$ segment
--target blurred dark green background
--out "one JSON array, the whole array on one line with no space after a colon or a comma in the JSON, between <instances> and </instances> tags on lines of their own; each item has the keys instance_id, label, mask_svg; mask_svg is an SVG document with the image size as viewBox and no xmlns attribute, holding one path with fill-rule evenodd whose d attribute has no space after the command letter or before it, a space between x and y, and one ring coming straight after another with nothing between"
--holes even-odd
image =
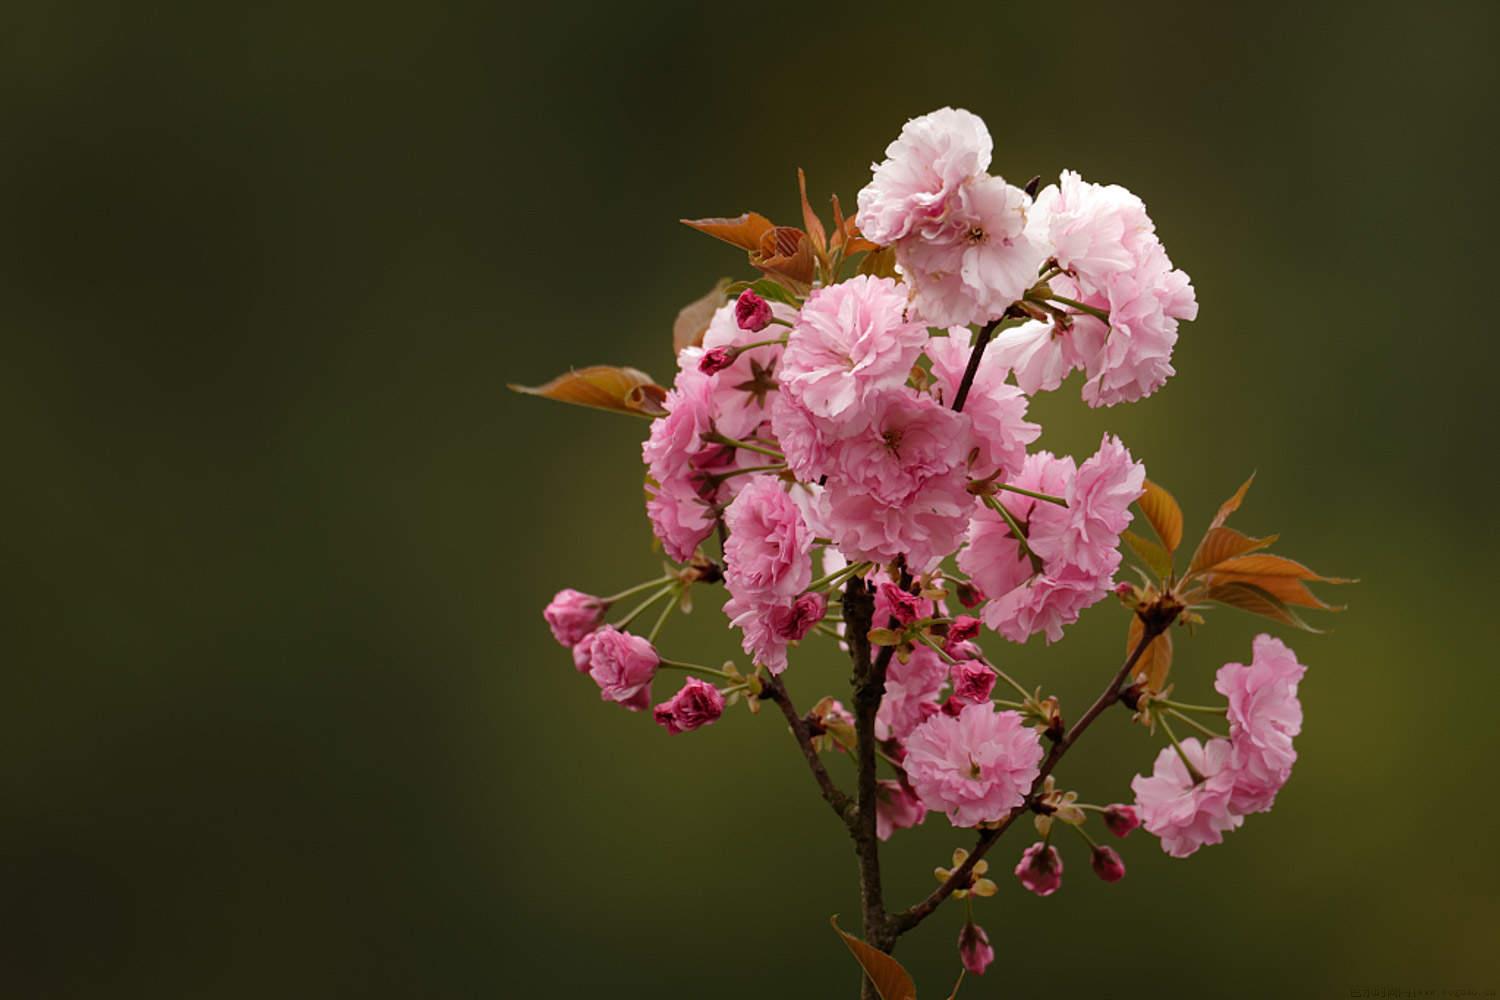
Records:
<instances>
[{"instance_id":1,"label":"blurred dark green background","mask_svg":"<svg viewBox=\"0 0 1500 1000\"><path fill-rule=\"evenodd\" d=\"M1091 413L1068 388L1038 403L1049 448L1084 451L1115 430L1186 505L1192 530L1254 468L1260 474L1239 526L1284 535L1280 549L1324 571L1361 577L1331 635L1288 637L1309 665L1300 763L1276 810L1184 863L1140 835L1122 844L1131 877L1106 887L1066 840L1064 892L1039 901L1002 876L1003 892L977 909L1009 971L970 983L964 997L1039 991L1078 996L1343 997L1358 989L1500 989L1494 567L1495 185L1496 18L1491 4L689 5L107 5L8 3L0 14L0 261L5 679L0 705L0 995L24 997L500 996L849 997L856 977L826 918L857 926L852 856L776 719L735 712L712 731L676 738L600 700L544 630L538 611L559 586L618 591L656 567L640 502L639 422L510 395L502 388L590 362L629 363L668 377L674 311L743 261L674 220L753 209L795 220L795 167L848 203L905 119L949 102L980 112L996 136L995 170L1018 182L1068 166L1143 195L1175 260L1192 274L1203 310L1177 350L1178 377L1144 404ZM1103 604L1056 649L991 647L1005 666L1079 706L1118 661L1124 613ZM1122 718L1107 720L1063 772L1097 801L1121 797L1156 745ZM887 886L898 905L930 889L932 867L969 838L935 819L887 850ZM1217 664L1247 656L1255 621L1227 611L1178 652L1179 692L1206 697ZM926 998L947 995L960 913L954 908L901 942ZM666 632L670 652L697 660L735 651L706 590L697 614ZM787 677L802 705L840 688L844 667L815 649ZM1026 841L1017 836L994 853L1003 874Z\"/></svg>"}]
</instances>

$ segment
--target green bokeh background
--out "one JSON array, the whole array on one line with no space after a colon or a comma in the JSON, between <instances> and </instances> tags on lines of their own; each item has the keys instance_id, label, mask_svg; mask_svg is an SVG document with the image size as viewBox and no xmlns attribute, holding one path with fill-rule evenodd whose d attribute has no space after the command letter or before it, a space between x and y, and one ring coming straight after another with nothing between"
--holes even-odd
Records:
<instances>
[{"instance_id":1,"label":"green bokeh background","mask_svg":"<svg viewBox=\"0 0 1500 1000\"><path fill-rule=\"evenodd\" d=\"M962 995L1159 996L1336 997L1362 989L1500 989L1493 521L1496 35L1494 6L1445 4L607 5L103 5L60 1L0 11L0 259L5 691L0 701L0 850L5 898L0 993L20 997L513 996L852 997L855 975L826 918L857 926L853 857L776 719L736 712L709 732L676 738L599 700L543 629L538 611L559 586L620 590L657 566L640 505L639 422L510 395L502 387L594 361L632 364L666 377L674 311L743 261L674 220L754 209L795 220L795 167L848 203L904 119L949 102L980 112L996 136L995 170L1016 181L1069 166L1140 193L1202 303L1167 388L1139 405L1088 412L1069 387L1036 403L1050 448L1083 452L1113 430L1185 504L1192 531L1252 468L1260 475L1238 523L1323 571L1361 577L1331 635L1289 637L1309 667L1298 771L1274 810L1186 862L1168 859L1143 835L1122 844L1131 877L1106 887L1067 840L1065 891L1040 901L1010 881L977 908L1004 964ZM1075 712L1121 655L1123 612L1104 604L1053 649L990 646L1010 671L1055 689ZM1063 773L1097 801L1121 797L1156 745L1121 717L1105 719ZM1216 664L1247 656L1256 621L1227 611L1178 651L1179 692L1207 697ZM915 900L960 836L936 818L886 851L892 902ZM956 908L901 942L924 997L943 996L955 973ZM735 650L709 591L664 642L678 656L709 659ZM828 650L810 649L787 677L802 705L839 688L846 670ZM1003 873L1025 841L1015 836L994 852Z\"/></svg>"}]
</instances>

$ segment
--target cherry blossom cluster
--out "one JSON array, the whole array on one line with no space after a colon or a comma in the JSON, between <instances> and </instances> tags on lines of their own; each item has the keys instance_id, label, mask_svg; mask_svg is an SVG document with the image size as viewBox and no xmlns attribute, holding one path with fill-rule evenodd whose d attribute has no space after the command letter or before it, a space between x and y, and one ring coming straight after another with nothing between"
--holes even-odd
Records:
<instances>
[{"instance_id":1,"label":"cherry blossom cluster","mask_svg":"<svg viewBox=\"0 0 1500 1000\"><path fill-rule=\"evenodd\" d=\"M776 696L796 646L817 636L855 655L877 649L883 687L872 727L877 751L892 773L876 782L874 834L882 841L940 812L952 826L1000 833L1025 812L1042 838L1024 850L1013 872L1022 887L1044 897L1059 889L1064 861L1051 836L1060 823L1083 836L1095 874L1112 883L1126 874L1120 855L1084 829L1091 814L1118 838L1144 826L1173 857L1187 856L1271 805L1291 773L1302 715L1296 689L1305 669L1281 641L1261 634L1249 665L1225 664L1216 675L1226 706L1186 706L1132 674L1103 704L1124 700L1141 721L1169 736L1151 775L1134 778L1135 803L1090 804L1056 785L1051 769L1071 739L1056 700L1017 684L980 646L986 632L1010 643L1057 642L1085 610L1116 593L1150 621L1140 590L1118 582L1122 538L1147 487L1145 466L1111 433L1079 459L1038 448L1043 428L1027 418L1030 399L1082 371L1082 400L1096 408L1142 399L1168 381L1179 322L1197 315L1190 279L1173 266L1140 199L1120 186L1090 183L1071 170L1041 190L990 174L993 142L983 121L967 111L945 108L907 123L858 197L858 214L839 235L868 245L866 263L847 277L825 254L815 279L749 282L714 311L699 340L679 350L675 376L643 446L649 524L672 565L663 576L606 599L564 589L545 610L547 624L605 700L645 712L671 735L697 730L720 719L730 704ZM663 623L695 584L723 583L722 609L750 665L713 668L664 658L655 643ZM856 714L830 696L792 724L814 753L856 750ZM984 863L962 853L938 877L956 898L992 894ZM995 957L987 935L969 916L959 937L961 962L977 974ZM669 698L653 705L652 682L663 669L692 674ZM867 635L850 635L849 595L873 601ZM1188 608L1162 597L1153 608L1161 619L1134 656ZM645 598L611 623L611 609L637 593ZM660 614L649 632L632 624L655 606ZM1227 725L1227 734L1191 719L1195 712ZM1202 734L1178 739L1168 717Z\"/></svg>"}]
</instances>

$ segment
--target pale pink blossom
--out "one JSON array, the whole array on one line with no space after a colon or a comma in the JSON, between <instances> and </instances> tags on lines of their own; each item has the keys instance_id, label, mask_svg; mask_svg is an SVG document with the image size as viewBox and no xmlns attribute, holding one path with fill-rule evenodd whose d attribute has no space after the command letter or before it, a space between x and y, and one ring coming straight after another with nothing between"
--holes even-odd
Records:
<instances>
[{"instance_id":1,"label":"pale pink blossom","mask_svg":"<svg viewBox=\"0 0 1500 1000\"><path fill-rule=\"evenodd\" d=\"M884 246L912 233L920 234L943 226L952 198L966 181L987 171L994 146L983 120L968 111L946 107L906 122L899 137L886 148L887 160L872 166L872 181L858 193L857 223L864 237Z\"/></svg>"},{"instance_id":2,"label":"pale pink blossom","mask_svg":"<svg viewBox=\"0 0 1500 1000\"><path fill-rule=\"evenodd\" d=\"M747 349L748 345L772 338L768 334L741 328L736 319L736 305L730 302L715 312L704 334L701 348L686 348L679 357L679 366L702 369L702 359L717 351L732 355L727 365L715 371L709 381L708 392L714 427L720 434L737 439L747 439L760 424L770 419L777 392L777 373L783 349L779 344L767 344ZM788 323L796 317L796 309L781 303L765 303L771 315Z\"/></svg>"},{"instance_id":3,"label":"pale pink blossom","mask_svg":"<svg viewBox=\"0 0 1500 1000\"><path fill-rule=\"evenodd\" d=\"M680 474L706 446L702 437L713 430L712 378L698 371L695 362L693 366L680 369L673 387L667 394L663 404L668 413L652 421L649 435L642 447L642 455L653 479L660 483Z\"/></svg>"},{"instance_id":4,"label":"pale pink blossom","mask_svg":"<svg viewBox=\"0 0 1500 1000\"><path fill-rule=\"evenodd\" d=\"M1142 823L1146 830L1160 838L1164 852L1173 857L1186 857L1202 846L1221 843L1223 833L1240 826L1244 818L1232 810L1231 801L1236 776L1232 763L1233 751L1229 740L1213 739L1203 746L1194 736L1180 741L1183 751L1203 780L1196 782L1175 748L1167 746L1157 756L1152 777L1136 775L1131 784Z\"/></svg>"},{"instance_id":5,"label":"pale pink blossom","mask_svg":"<svg viewBox=\"0 0 1500 1000\"><path fill-rule=\"evenodd\" d=\"M1188 275L1174 267L1159 243L1150 243L1133 269L1110 277L1108 288L1109 332L1085 366L1087 376L1082 397L1091 408L1138 400L1159 389L1175 371L1171 364L1172 351L1178 336L1178 322L1197 318L1197 302Z\"/></svg>"},{"instance_id":6,"label":"pale pink blossom","mask_svg":"<svg viewBox=\"0 0 1500 1000\"><path fill-rule=\"evenodd\" d=\"M994 959L994 950L984 929L969 918L961 930L959 941L959 950L963 967L969 972L975 975L982 975Z\"/></svg>"},{"instance_id":7,"label":"pale pink blossom","mask_svg":"<svg viewBox=\"0 0 1500 1000\"><path fill-rule=\"evenodd\" d=\"M876 826L877 837L883 841L888 840L896 830L915 827L924 821L927 811L913 791L897 780L882 780L877 783Z\"/></svg>"},{"instance_id":8,"label":"pale pink blossom","mask_svg":"<svg viewBox=\"0 0 1500 1000\"><path fill-rule=\"evenodd\" d=\"M863 491L885 505L902 506L930 480L962 467L967 454L968 430L966 418L928 397L903 387L869 393L864 408L864 428L831 444L841 484Z\"/></svg>"},{"instance_id":9,"label":"pale pink blossom","mask_svg":"<svg viewBox=\"0 0 1500 1000\"><path fill-rule=\"evenodd\" d=\"M771 475L752 475L723 513L728 535L724 548L726 588L737 598L792 598L806 589L811 580L811 549L813 537L803 520L797 505L788 494L780 479Z\"/></svg>"},{"instance_id":10,"label":"pale pink blossom","mask_svg":"<svg viewBox=\"0 0 1500 1000\"><path fill-rule=\"evenodd\" d=\"M807 483L815 483L832 469L831 443L834 438L829 429L820 425L806 408L787 393L777 392L771 410L771 424L774 435L793 474L800 480Z\"/></svg>"},{"instance_id":11,"label":"pale pink blossom","mask_svg":"<svg viewBox=\"0 0 1500 1000\"><path fill-rule=\"evenodd\" d=\"M1306 668L1281 640L1263 633L1254 639L1252 664L1227 663L1219 669L1214 687L1228 699L1228 717L1235 775L1231 809L1244 814L1268 811L1291 772L1297 756L1292 739L1300 733L1303 716L1297 689Z\"/></svg>"},{"instance_id":12,"label":"pale pink blossom","mask_svg":"<svg viewBox=\"0 0 1500 1000\"><path fill-rule=\"evenodd\" d=\"M958 700L969 704L988 701L997 681L996 671L988 665L977 660L961 660L951 666L950 677L953 689L953 700Z\"/></svg>"},{"instance_id":13,"label":"pale pink blossom","mask_svg":"<svg viewBox=\"0 0 1500 1000\"><path fill-rule=\"evenodd\" d=\"M1050 896L1060 887L1063 868L1062 860L1056 848L1047 843L1039 841L1025 849L1014 871L1015 875L1025 888L1042 897Z\"/></svg>"},{"instance_id":14,"label":"pale pink blossom","mask_svg":"<svg viewBox=\"0 0 1500 1000\"><path fill-rule=\"evenodd\" d=\"M673 735L698 729L719 719L724 712L724 698L716 687L698 678L689 678L681 689L668 701L656 706L653 712L654 720Z\"/></svg>"},{"instance_id":15,"label":"pale pink blossom","mask_svg":"<svg viewBox=\"0 0 1500 1000\"><path fill-rule=\"evenodd\" d=\"M660 483L647 483L647 513L654 533L670 558L679 562L687 561L696 550L698 545L713 531L715 523L713 512L700 493L698 487L686 472L680 472Z\"/></svg>"},{"instance_id":16,"label":"pale pink blossom","mask_svg":"<svg viewBox=\"0 0 1500 1000\"><path fill-rule=\"evenodd\" d=\"M1028 401L1021 389L1006 382L1007 365L995 356L993 345L981 359L962 411L968 425L964 453L978 448L978 458L971 470L975 478L998 476L1003 480L1020 473L1026 457L1026 448L1041 435L1040 425L1025 420ZM947 336L930 339L925 351L931 362L931 372L940 390L943 403L951 408L969 361L973 343L970 332L965 327L952 327Z\"/></svg>"},{"instance_id":17,"label":"pale pink blossom","mask_svg":"<svg viewBox=\"0 0 1500 1000\"><path fill-rule=\"evenodd\" d=\"M1120 185L1102 185L1085 182L1076 171L1064 170L1057 185L1050 185L1038 193L1028 222L1035 239L1050 246L1052 255L1063 268L1074 272L1095 289L1102 288L1110 275L1130 270L1134 266L1143 246L1154 238L1154 226L1139 198Z\"/></svg>"},{"instance_id":18,"label":"pale pink blossom","mask_svg":"<svg viewBox=\"0 0 1500 1000\"><path fill-rule=\"evenodd\" d=\"M1039 268L1048 256L1048 247L1027 234L1027 214L1031 199L1020 189L995 176L981 175L960 186L941 231L931 235L910 235L896 243L896 260L913 289L913 309L931 326L948 326L984 323L1001 317L1037 280Z\"/></svg>"},{"instance_id":19,"label":"pale pink blossom","mask_svg":"<svg viewBox=\"0 0 1500 1000\"><path fill-rule=\"evenodd\" d=\"M1084 367L1087 359L1068 330L1064 330L1052 323L1030 320L996 335L985 355L1014 373L1016 384L1026 396L1057 389L1071 372ZM1075 318L1075 324L1090 319L1085 316Z\"/></svg>"},{"instance_id":20,"label":"pale pink blossom","mask_svg":"<svg viewBox=\"0 0 1500 1000\"><path fill-rule=\"evenodd\" d=\"M914 789L927 808L943 810L954 826L967 827L996 820L1021 803L1038 775L1043 750L1037 735L1015 711L997 711L991 701L966 707L956 718L941 714L933 715L912 732L906 741L907 755L902 763Z\"/></svg>"},{"instance_id":21,"label":"pale pink blossom","mask_svg":"<svg viewBox=\"0 0 1500 1000\"><path fill-rule=\"evenodd\" d=\"M767 599L757 595L746 598L732 597L722 606L731 626L742 632L742 647L755 664L766 667L772 674L781 674L788 665L787 650L792 640L778 626L778 622L784 624L788 616L794 614L791 599Z\"/></svg>"},{"instance_id":22,"label":"pale pink blossom","mask_svg":"<svg viewBox=\"0 0 1500 1000\"><path fill-rule=\"evenodd\" d=\"M608 606L600 598L568 588L558 592L544 610L544 616L556 640L562 645L570 649L602 623Z\"/></svg>"},{"instance_id":23,"label":"pale pink blossom","mask_svg":"<svg viewBox=\"0 0 1500 1000\"><path fill-rule=\"evenodd\" d=\"M1047 573L1036 575L1020 586L992 601L984 609L984 622L993 630L1013 642L1024 643L1032 635L1043 633L1049 644L1062 638L1064 627L1077 621L1081 612L1099 602L1109 592L1093 578L1078 576L1065 572L1057 577Z\"/></svg>"},{"instance_id":24,"label":"pale pink blossom","mask_svg":"<svg viewBox=\"0 0 1500 1000\"><path fill-rule=\"evenodd\" d=\"M1091 861L1091 867L1098 877L1104 881L1112 883L1120 880L1125 876L1126 870L1122 859L1116 850L1109 846L1097 845L1092 848Z\"/></svg>"},{"instance_id":25,"label":"pale pink blossom","mask_svg":"<svg viewBox=\"0 0 1500 1000\"><path fill-rule=\"evenodd\" d=\"M1130 505L1144 493L1145 466L1134 461L1117 437L1105 435L1097 452L1081 464L1069 480L1062 495L1068 504L1064 507L1047 502L1036 502L1029 515L1028 545L1047 565L1049 573L1064 565L1084 576L1095 578L1107 589L1120 562L1120 536L1132 519Z\"/></svg>"},{"instance_id":26,"label":"pale pink blossom","mask_svg":"<svg viewBox=\"0 0 1500 1000\"><path fill-rule=\"evenodd\" d=\"M964 535L976 499L967 492L967 473L960 466L943 475L930 478L901 504L889 505L850 484L830 478L828 488L830 529L834 541L845 555L857 561L890 562L904 555L909 569L916 574L928 572L957 547Z\"/></svg>"},{"instance_id":27,"label":"pale pink blossom","mask_svg":"<svg viewBox=\"0 0 1500 1000\"><path fill-rule=\"evenodd\" d=\"M921 723L939 710L939 699L948 675L948 667L933 649L923 646L914 649L906 663L893 657L887 672L884 694L875 719L875 736L881 740L903 740Z\"/></svg>"},{"instance_id":28,"label":"pale pink blossom","mask_svg":"<svg viewBox=\"0 0 1500 1000\"><path fill-rule=\"evenodd\" d=\"M618 702L634 712L649 707L650 685L660 661L659 657L651 643L645 638L605 625L583 638L574 648L575 655L587 663L589 675L600 688L602 700Z\"/></svg>"},{"instance_id":29,"label":"pale pink blossom","mask_svg":"<svg viewBox=\"0 0 1500 1000\"><path fill-rule=\"evenodd\" d=\"M865 402L871 392L903 385L927 338L925 325L905 318L906 294L904 288L891 279L860 275L838 284L816 290L808 297L791 331L781 359L781 387L815 417L845 429L856 429L866 421Z\"/></svg>"}]
</instances>

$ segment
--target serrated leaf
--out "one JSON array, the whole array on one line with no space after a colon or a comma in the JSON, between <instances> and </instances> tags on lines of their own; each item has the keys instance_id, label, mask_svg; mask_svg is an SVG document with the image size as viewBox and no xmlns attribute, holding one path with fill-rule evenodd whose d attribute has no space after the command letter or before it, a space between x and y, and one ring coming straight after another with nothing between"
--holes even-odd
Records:
<instances>
[{"instance_id":1,"label":"serrated leaf","mask_svg":"<svg viewBox=\"0 0 1500 1000\"><path fill-rule=\"evenodd\" d=\"M1144 483L1144 494L1136 501L1168 553L1174 553L1180 544L1183 528L1183 514L1176 500L1167 490L1148 479Z\"/></svg>"},{"instance_id":2,"label":"serrated leaf","mask_svg":"<svg viewBox=\"0 0 1500 1000\"><path fill-rule=\"evenodd\" d=\"M758 213L748 212L737 217L707 218L693 220L685 219L679 220L684 224L699 231L753 253L760 248L762 237L769 231L775 228L771 221Z\"/></svg>"},{"instance_id":3,"label":"serrated leaf","mask_svg":"<svg viewBox=\"0 0 1500 1000\"><path fill-rule=\"evenodd\" d=\"M893 958L839 928L836 915L830 918L830 923L859 963L882 1000L916 1000L916 992L913 980L904 968Z\"/></svg>"},{"instance_id":4,"label":"serrated leaf","mask_svg":"<svg viewBox=\"0 0 1500 1000\"><path fill-rule=\"evenodd\" d=\"M1290 577L1300 580L1340 584L1354 582L1343 578L1326 577L1291 559L1269 553L1261 553L1221 561L1213 567L1215 573Z\"/></svg>"},{"instance_id":5,"label":"serrated leaf","mask_svg":"<svg viewBox=\"0 0 1500 1000\"><path fill-rule=\"evenodd\" d=\"M1240 580L1210 586L1203 596L1208 600L1213 601L1314 633L1321 631L1306 623L1278 597L1263 587Z\"/></svg>"},{"instance_id":6,"label":"serrated leaf","mask_svg":"<svg viewBox=\"0 0 1500 1000\"><path fill-rule=\"evenodd\" d=\"M728 279L720 279L708 293L680 309L673 325L673 343L674 355L686 347L699 345L715 312L728 302Z\"/></svg>"},{"instance_id":7,"label":"serrated leaf","mask_svg":"<svg viewBox=\"0 0 1500 1000\"><path fill-rule=\"evenodd\" d=\"M652 418L666 413L663 403L667 392L645 373L633 368L599 365L571 371L541 386L532 387L508 384L512 391L576 405Z\"/></svg>"},{"instance_id":8,"label":"serrated leaf","mask_svg":"<svg viewBox=\"0 0 1500 1000\"><path fill-rule=\"evenodd\" d=\"M1157 635L1147 647L1132 669L1132 678L1145 675L1147 687L1153 692L1159 692L1164 689L1171 668L1173 657L1173 644L1170 631ZM1128 631L1126 649L1127 656L1134 651L1144 634L1144 624L1139 616L1132 615Z\"/></svg>"},{"instance_id":9,"label":"serrated leaf","mask_svg":"<svg viewBox=\"0 0 1500 1000\"><path fill-rule=\"evenodd\" d=\"M1335 612L1346 610L1343 606L1331 605L1318 598L1302 581L1290 576L1223 574L1216 571L1205 575L1203 579L1210 585L1238 582L1248 583L1260 587L1278 598L1288 605Z\"/></svg>"},{"instance_id":10,"label":"serrated leaf","mask_svg":"<svg viewBox=\"0 0 1500 1000\"><path fill-rule=\"evenodd\" d=\"M1160 544L1126 529L1121 536L1137 556L1160 578L1164 580L1172 573L1172 557Z\"/></svg>"},{"instance_id":11,"label":"serrated leaf","mask_svg":"<svg viewBox=\"0 0 1500 1000\"><path fill-rule=\"evenodd\" d=\"M1242 484L1232 496L1221 505L1210 525L1210 529L1222 526L1227 520L1230 515L1239 509L1255 477L1253 472L1250 477Z\"/></svg>"},{"instance_id":12,"label":"serrated leaf","mask_svg":"<svg viewBox=\"0 0 1500 1000\"><path fill-rule=\"evenodd\" d=\"M1272 535L1257 539L1223 526L1209 528L1200 542L1191 561L1188 573L1192 575L1210 569L1225 560L1266 547L1274 543L1280 536Z\"/></svg>"}]
</instances>

